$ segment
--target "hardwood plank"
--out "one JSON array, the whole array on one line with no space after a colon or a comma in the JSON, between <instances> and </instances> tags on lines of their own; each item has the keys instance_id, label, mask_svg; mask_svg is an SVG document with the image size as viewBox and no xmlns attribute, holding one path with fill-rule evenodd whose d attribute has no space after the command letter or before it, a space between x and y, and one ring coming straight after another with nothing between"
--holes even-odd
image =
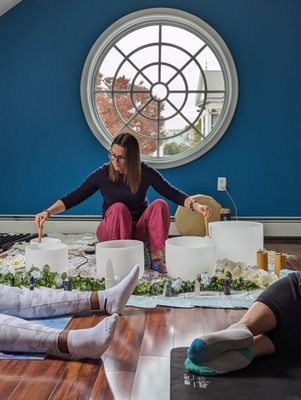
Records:
<instances>
[{"instance_id":1,"label":"hardwood plank","mask_svg":"<svg viewBox=\"0 0 301 400\"><path fill-rule=\"evenodd\" d=\"M202 315L203 321L205 328L205 333L208 333L224 329L228 327L229 323L228 317L225 309L218 309L219 312L217 312L217 309L209 308L205 308Z\"/></svg>"},{"instance_id":2,"label":"hardwood plank","mask_svg":"<svg viewBox=\"0 0 301 400\"><path fill-rule=\"evenodd\" d=\"M83 361L71 361L67 362L66 368L55 387L49 398L50 400L71 399L77 398L80 399L85 399L89 398L92 388L97 377L100 369L102 366L102 362L98 360L87 360Z\"/></svg>"},{"instance_id":3,"label":"hardwood plank","mask_svg":"<svg viewBox=\"0 0 301 400\"><path fill-rule=\"evenodd\" d=\"M107 351L104 360L105 371L116 371L135 372L142 342L147 318L149 310L133 308L125 308L122 316L120 317L112 344Z\"/></svg>"},{"instance_id":4,"label":"hardwood plank","mask_svg":"<svg viewBox=\"0 0 301 400\"><path fill-rule=\"evenodd\" d=\"M157 357L141 356L138 363L132 394L130 398L132 400L165 400L169 399L170 383L170 361L169 357Z\"/></svg>"},{"instance_id":5,"label":"hardwood plank","mask_svg":"<svg viewBox=\"0 0 301 400\"><path fill-rule=\"evenodd\" d=\"M157 307L156 309L150 310L148 315L140 356L169 356L170 351L173 347L174 335L175 310L167 307Z\"/></svg>"},{"instance_id":6,"label":"hardwood plank","mask_svg":"<svg viewBox=\"0 0 301 400\"><path fill-rule=\"evenodd\" d=\"M112 400L116 399L121 400L126 400L130 399L131 394L135 376L135 372L113 371L106 371L103 367L99 372L99 373L94 383L92 391L89 400Z\"/></svg>"},{"instance_id":7,"label":"hardwood plank","mask_svg":"<svg viewBox=\"0 0 301 400\"><path fill-rule=\"evenodd\" d=\"M64 362L59 363L53 362L49 362L45 361L24 361L24 372L25 372L16 388L8 398L10 400L30 399L31 400L47 400L51 394L65 367Z\"/></svg>"},{"instance_id":8,"label":"hardwood plank","mask_svg":"<svg viewBox=\"0 0 301 400\"><path fill-rule=\"evenodd\" d=\"M19 376L24 375L24 365L27 363L23 360L1 360L0 362L1 370L1 374L7 376Z\"/></svg>"},{"instance_id":9,"label":"hardwood plank","mask_svg":"<svg viewBox=\"0 0 301 400\"><path fill-rule=\"evenodd\" d=\"M13 376L5 375L1 372L0 387L1 399L8 399L12 394L18 387L19 384L22 379L22 376L16 376L18 375Z\"/></svg>"},{"instance_id":10,"label":"hardwood plank","mask_svg":"<svg viewBox=\"0 0 301 400\"><path fill-rule=\"evenodd\" d=\"M183 309L177 308L179 309L175 309L176 318L175 319L175 326L174 347L189 346L193 339L205 331L203 316L204 314L204 308L199 308Z\"/></svg>"},{"instance_id":11,"label":"hardwood plank","mask_svg":"<svg viewBox=\"0 0 301 400\"><path fill-rule=\"evenodd\" d=\"M91 313L87 312L88 313L83 313L82 315L74 316L67 326L66 329L83 329L90 328L94 326L100 322L100 321L108 316L107 314L100 312Z\"/></svg>"}]
</instances>

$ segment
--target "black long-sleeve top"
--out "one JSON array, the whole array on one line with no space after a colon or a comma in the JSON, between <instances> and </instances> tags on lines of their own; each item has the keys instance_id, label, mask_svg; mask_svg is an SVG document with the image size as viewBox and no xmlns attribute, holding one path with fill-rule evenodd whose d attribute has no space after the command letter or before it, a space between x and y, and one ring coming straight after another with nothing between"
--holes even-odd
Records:
<instances>
[{"instance_id":1,"label":"black long-sleeve top","mask_svg":"<svg viewBox=\"0 0 301 400\"><path fill-rule=\"evenodd\" d=\"M117 202L123 202L129 209L133 219L138 219L149 204L147 197L148 190L151 186L161 195L179 205L183 206L184 202L188 195L171 185L157 170L142 162L141 165L141 183L136 193L132 193L129 186L126 185L123 174L118 174L118 180L114 183L109 180L109 164L105 164L90 174L83 182L80 186L60 199L64 204L66 209L72 208L85 200L99 190L103 198L102 210L104 216L107 209L113 204Z\"/></svg>"}]
</instances>

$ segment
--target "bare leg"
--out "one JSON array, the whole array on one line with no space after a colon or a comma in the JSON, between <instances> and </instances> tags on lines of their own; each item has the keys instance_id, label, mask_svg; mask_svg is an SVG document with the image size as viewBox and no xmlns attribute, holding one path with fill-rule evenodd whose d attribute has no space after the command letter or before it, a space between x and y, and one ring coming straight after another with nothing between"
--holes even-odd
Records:
<instances>
[{"instance_id":1,"label":"bare leg","mask_svg":"<svg viewBox=\"0 0 301 400\"><path fill-rule=\"evenodd\" d=\"M152 260L162 258L162 250L158 250L151 252L151 258Z\"/></svg>"},{"instance_id":2,"label":"bare leg","mask_svg":"<svg viewBox=\"0 0 301 400\"><path fill-rule=\"evenodd\" d=\"M240 324L245 324L252 333L254 337L258 335L263 334L275 328L277 324L277 322L274 314L269 307L264 304L260 302L254 302L253 304L239 321Z\"/></svg>"},{"instance_id":3,"label":"bare leg","mask_svg":"<svg viewBox=\"0 0 301 400\"><path fill-rule=\"evenodd\" d=\"M275 348L273 343L266 335L262 334L254 337L254 341L252 346L252 350L254 357L259 357L275 353Z\"/></svg>"},{"instance_id":4,"label":"bare leg","mask_svg":"<svg viewBox=\"0 0 301 400\"><path fill-rule=\"evenodd\" d=\"M252 333L254 337L254 341L252 347L252 351L255 357L259 357L265 355L272 354L276 351L273 342L263 333L265 333L275 328L277 324L277 322L274 314L269 307L264 304L260 302L254 302L253 304L243 317L240 319L239 323L244 324Z\"/></svg>"}]
</instances>

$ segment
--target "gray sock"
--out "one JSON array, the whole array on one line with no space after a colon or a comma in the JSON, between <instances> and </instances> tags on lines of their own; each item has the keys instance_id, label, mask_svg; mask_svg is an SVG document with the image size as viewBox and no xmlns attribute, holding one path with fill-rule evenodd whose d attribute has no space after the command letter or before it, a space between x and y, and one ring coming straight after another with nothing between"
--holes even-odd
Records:
<instances>
[{"instance_id":1,"label":"gray sock","mask_svg":"<svg viewBox=\"0 0 301 400\"><path fill-rule=\"evenodd\" d=\"M186 369L195 374L206 376L210 376L228 373L229 372L242 369L248 366L252 362L253 358L253 352L249 349L245 349L241 350L233 350L227 351L223 353L213 360L207 361L201 364L196 364L192 362L189 358L185 361L185 365Z\"/></svg>"},{"instance_id":2,"label":"gray sock","mask_svg":"<svg viewBox=\"0 0 301 400\"><path fill-rule=\"evenodd\" d=\"M237 323L232 325L227 329L212 333L203 335L201 337L194 339L189 348L187 354L189 359L194 363L201 363L205 361L214 359L225 351L241 349L245 349L251 346L253 342L253 336L249 329L245 325Z\"/></svg>"}]
</instances>

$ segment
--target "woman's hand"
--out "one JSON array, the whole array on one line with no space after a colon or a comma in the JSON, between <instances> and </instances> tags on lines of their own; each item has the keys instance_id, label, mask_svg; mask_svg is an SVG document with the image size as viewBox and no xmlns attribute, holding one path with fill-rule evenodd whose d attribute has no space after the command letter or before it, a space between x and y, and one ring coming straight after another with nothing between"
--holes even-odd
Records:
<instances>
[{"instance_id":1,"label":"woman's hand","mask_svg":"<svg viewBox=\"0 0 301 400\"><path fill-rule=\"evenodd\" d=\"M212 212L211 208L206 205L204 205L199 203L191 197L188 197L185 199L184 206L190 209L195 212L202 214L204 217L208 219L211 216Z\"/></svg>"},{"instance_id":2,"label":"woman's hand","mask_svg":"<svg viewBox=\"0 0 301 400\"><path fill-rule=\"evenodd\" d=\"M42 228L45 222L48 218L50 216L50 212L46 210L43 211L35 215L35 222L38 228Z\"/></svg>"},{"instance_id":3,"label":"woman's hand","mask_svg":"<svg viewBox=\"0 0 301 400\"><path fill-rule=\"evenodd\" d=\"M64 203L60 200L57 200L56 202L46 209L39 213L35 215L35 222L38 228L42 228L45 222L50 216L51 215L59 213L66 210Z\"/></svg>"},{"instance_id":4,"label":"woman's hand","mask_svg":"<svg viewBox=\"0 0 301 400\"><path fill-rule=\"evenodd\" d=\"M208 219L211 216L212 212L211 208L206 205L203 205L195 201L194 201L192 205L193 211L197 212L197 213L201 214L206 218Z\"/></svg>"}]
</instances>

